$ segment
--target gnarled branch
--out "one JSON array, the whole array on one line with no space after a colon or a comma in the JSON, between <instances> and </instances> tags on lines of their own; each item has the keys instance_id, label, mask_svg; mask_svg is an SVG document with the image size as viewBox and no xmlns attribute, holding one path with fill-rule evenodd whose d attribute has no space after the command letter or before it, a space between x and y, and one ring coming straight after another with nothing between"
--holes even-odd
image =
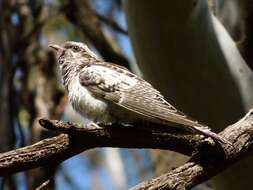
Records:
<instances>
[{"instance_id":1,"label":"gnarled branch","mask_svg":"<svg viewBox=\"0 0 253 190\"><path fill-rule=\"evenodd\" d=\"M143 182L132 188L131 190L142 190L147 189L151 190L156 189L176 189L180 190L185 189L189 189L213 177L230 166L237 161L241 159L246 156L251 154L253 149L253 110L251 110L245 117L233 125L229 126L223 131L220 134L228 140L233 143L233 147L228 147L225 149L226 155L219 151L215 151L212 149L204 149L200 150L185 164L163 175L145 182Z\"/></svg>"},{"instance_id":2,"label":"gnarled branch","mask_svg":"<svg viewBox=\"0 0 253 190\"><path fill-rule=\"evenodd\" d=\"M253 109L246 116L235 124L228 127L219 134L234 144L233 147L224 145L223 149L215 144L210 138L205 139L198 135L188 135L183 133L173 132L173 128L166 126L153 124L149 126L142 124L136 124L135 127L115 125L101 127L94 125L87 125L81 128L73 124L63 122L54 120L42 119L38 122L47 129L59 131L65 133L52 138L45 139L35 144L23 148L0 154L0 174L1 176L24 170L42 166L49 163L59 163L85 150L97 147L112 147L135 148L147 148L166 149L176 151L190 156L193 154L192 158L186 164L175 169L159 177L140 184L133 188L134 190L145 189L188 189L210 178L245 156L250 154L253 147Z\"/></svg>"},{"instance_id":3,"label":"gnarled branch","mask_svg":"<svg viewBox=\"0 0 253 190\"><path fill-rule=\"evenodd\" d=\"M47 129L59 131L65 133L52 138L45 139L35 144L22 148L1 154L0 155L0 176L1 176L24 170L42 166L49 163L59 163L72 156L91 148L100 147L112 147L135 148L152 148L167 149L177 151L187 155L189 155L202 144L213 144L209 141L207 141L199 136L195 136L189 135L168 133L168 127L156 125L135 127L114 125L107 127L99 128L101 127L96 128L91 126L84 126L81 128L72 124L54 120L40 119L40 124ZM155 127L160 130L154 130Z\"/></svg>"}]
</instances>

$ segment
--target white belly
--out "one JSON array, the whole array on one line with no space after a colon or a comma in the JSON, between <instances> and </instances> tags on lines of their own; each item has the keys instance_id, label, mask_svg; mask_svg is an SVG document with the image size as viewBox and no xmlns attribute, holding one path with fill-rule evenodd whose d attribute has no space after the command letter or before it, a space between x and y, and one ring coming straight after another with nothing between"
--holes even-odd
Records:
<instances>
[{"instance_id":1,"label":"white belly","mask_svg":"<svg viewBox=\"0 0 253 190\"><path fill-rule=\"evenodd\" d=\"M101 122L106 123L111 122L110 113L109 115L108 107L107 103L95 98L88 90L79 83L79 79L80 78L76 77L75 78L70 84L68 88L69 94L69 99L74 109L80 113L80 114L89 119L95 122Z\"/></svg>"}]
</instances>

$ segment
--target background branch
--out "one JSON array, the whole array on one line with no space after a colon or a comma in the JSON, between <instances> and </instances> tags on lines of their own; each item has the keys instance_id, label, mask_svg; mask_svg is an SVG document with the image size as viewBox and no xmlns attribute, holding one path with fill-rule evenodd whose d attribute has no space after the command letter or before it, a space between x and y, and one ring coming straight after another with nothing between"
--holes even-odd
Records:
<instances>
[{"instance_id":1,"label":"background branch","mask_svg":"<svg viewBox=\"0 0 253 190\"><path fill-rule=\"evenodd\" d=\"M105 23L109 26L113 28L115 30L125 35L128 35L128 31L122 28L116 21L111 18L109 18L94 11L94 13L98 18L100 20Z\"/></svg>"},{"instance_id":2,"label":"background branch","mask_svg":"<svg viewBox=\"0 0 253 190\"><path fill-rule=\"evenodd\" d=\"M91 42L92 42L95 47L106 61L108 61L113 62L126 67L129 69L130 65L126 57L125 57L118 51L119 49L117 48L115 43L112 43L112 40L108 40L108 39L102 30L100 20L102 19L101 15L100 17L94 12L90 6L89 2L86 0L79 1L75 0L71 1L67 1L65 5L63 6L62 7L62 11L66 16L66 18L78 28L80 29L87 39ZM115 28L115 23L110 22L114 25ZM86 18L84 19L79 19L81 18ZM104 20L102 21L105 21L105 17Z\"/></svg>"}]
</instances>

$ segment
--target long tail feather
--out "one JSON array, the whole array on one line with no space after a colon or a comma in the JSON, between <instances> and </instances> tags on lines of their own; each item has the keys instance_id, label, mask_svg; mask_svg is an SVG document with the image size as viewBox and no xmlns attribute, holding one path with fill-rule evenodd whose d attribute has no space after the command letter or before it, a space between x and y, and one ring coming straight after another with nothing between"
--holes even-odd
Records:
<instances>
[{"instance_id":1,"label":"long tail feather","mask_svg":"<svg viewBox=\"0 0 253 190\"><path fill-rule=\"evenodd\" d=\"M222 144L227 144L231 145L233 144L219 135L211 131L209 128L205 127L191 127L192 129L200 134L202 134L206 136L210 137L214 140Z\"/></svg>"}]
</instances>

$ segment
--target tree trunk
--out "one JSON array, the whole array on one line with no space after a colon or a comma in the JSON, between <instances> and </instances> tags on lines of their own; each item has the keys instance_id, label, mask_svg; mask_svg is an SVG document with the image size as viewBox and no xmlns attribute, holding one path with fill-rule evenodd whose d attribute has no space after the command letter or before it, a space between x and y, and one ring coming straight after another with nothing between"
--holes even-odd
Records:
<instances>
[{"instance_id":1,"label":"tree trunk","mask_svg":"<svg viewBox=\"0 0 253 190\"><path fill-rule=\"evenodd\" d=\"M253 89L252 84L253 80L252 73L240 55L234 43L221 25L209 12L207 1L195 1L197 0L179 1L142 1L128 0L125 4L129 32L137 59L145 78L161 91L168 101L187 114L207 124L211 127L216 126L215 131L220 131L222 126L225 126L239 119L253 104L252 95ZM218 176L215 185L216 189L240 189L242 186L245 189L251 189L250 173L253 168L252 163L252 159L248 158ZM167 164L162 167L165 171L167 168Z\"/></svg>"}]
</instances>

